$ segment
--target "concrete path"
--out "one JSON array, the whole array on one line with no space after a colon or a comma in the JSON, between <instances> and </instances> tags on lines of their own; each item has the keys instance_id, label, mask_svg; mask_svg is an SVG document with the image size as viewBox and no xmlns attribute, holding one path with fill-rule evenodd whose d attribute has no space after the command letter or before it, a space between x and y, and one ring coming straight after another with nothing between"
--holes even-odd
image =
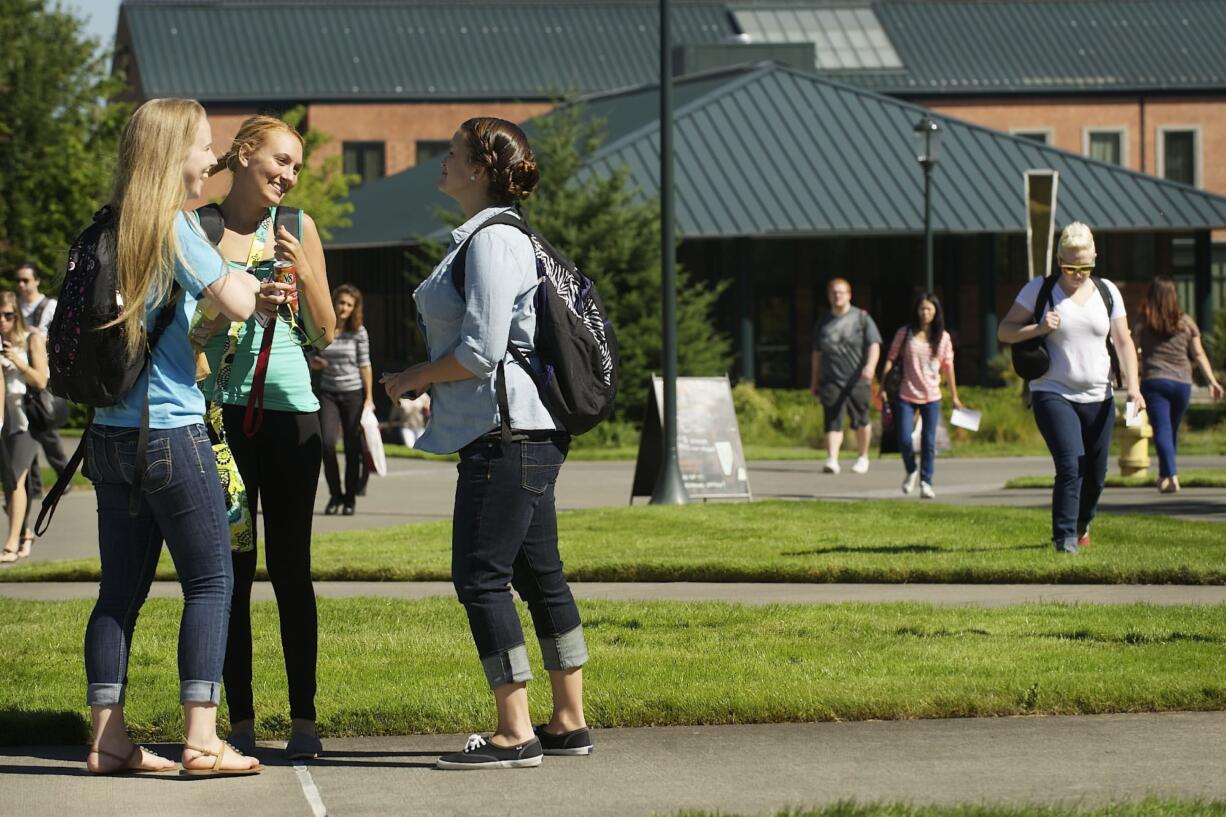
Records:
<instances>
[{"instance_id":1,"label":"concrete path","mask_svg":"<svg viewBox=\"0 0 1226 817\"><path fill-rule=\"evenodd\" d=\"M261 777L191 782L178 777L91 779L83 773L84 747L0 749L0 782L5 792L2 813L32 815L88 814L97 817L155 813L162 817L255 814L265 817L355 817L412 814L440 817L500 814L631 817L701 809L732 815L769 815L787 806L816 807L844 800L930 804L1033 804L1094 805L1153 796L1193 799L1226 799L1226 713L1173 713L1165 714L1047 717L600 730L595 733L596 753L589 758L547 758L540 768L514 771L442 772L433 768L437 755L463 747L464 735L329 739L325 756L300 768L284 764L272 743L258 751L269 769ZM163 754L175 756L179 746L162 746Z\"/></svg>"},{"instance_id":2,"label":"concrete path","mask_svg":"<svg viewBox=\"0 0 1226 817\"><path fill-rule=\"evenodd\" d=\"M882 602L921 602L944 606L999 607L1025 603L1148 604L1161 605L1226 604L1226 586L1138 585L1052 585L888 584L720 583L628 583L572 582L571 587L576 598L624 601L716 601L752 605L805 603L818 604ZM316 596L328 598L378 597L410 600L437 597L454 598L454 589L449 582L315 582ZM96 582L0 582L0 598L45 601L97 598ZM156 598L181 598L180 585L175 582L155 582L149 595ZM272 588L268 582L256 582L251 596L257 601L274 600Z\"/></svg>"},{"instance_id":3,"label":"concrete path","mask_svg":"<svg viewBox=\"0 0 1226 817\"><path fill-rule=\"evenodd\" d=\"M358 500L358 514L351 517L322 515L328 492L321 482L315 503L315 532L320 533L450 519L454 495L455 467L451 462L393 459L389 476L370 480L367 496ZM841 475L822 474L819 460L753 462L749 464L751 486L755 499L892 499L918 503L918 498L901 496L899 488L903 473L898 459L875 460L868 475L854 475L846 467ZM1046 457L979 459L940 459L937 468L937 501L958 504L996 504L1038 508L1049 508L1049 490L1004 490L1002 486L1011 477L1052 474L1052 465ZM564 510L627 505L635 466L633 462L569 462L558 485L558 506ZM1100 505L1100 513L1156 513L1191 519L1226 522L1226 491L1219 489L1186 489L1179 495L1160 496L1154 489L1107 489ZM97 519L93 492L79 489L64 496L48 534L36 543L30 561L97 557ZM1181 458L1184 468L1226 467L1226 456Z\"/></svg>"}]
</instances>

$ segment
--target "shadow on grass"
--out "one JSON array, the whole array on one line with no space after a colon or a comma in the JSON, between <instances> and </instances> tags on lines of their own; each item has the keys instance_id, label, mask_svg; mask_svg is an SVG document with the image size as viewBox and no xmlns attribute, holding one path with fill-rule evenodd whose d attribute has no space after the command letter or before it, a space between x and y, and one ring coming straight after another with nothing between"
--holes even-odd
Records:
<instances>
[{"instance_id":1,"label":"shadow on grass","mask_svg":"<svg viewBox=\"0 0 1226 817\"><path fill-rule=\"evenodd\" d=\"M892 545L863 547L841 546L782 552L781 555L795 557L833 554L837 553L848 554L883 554L887 555L941 553L979 553L1009 551L1039 550L1046 549L1049 545L1039 544L978 548L951 547L913 544L914 545Z\"/></svg>"},{"instance_id":2,"label":"shadow on grass","mask_svg":"<svg viewBox=\"0 0 1226 817\"><path fill-rule=\"evenodd\" d=\"M36 741L41 744L51 744L80 745L89 741L89 723L83 714L71 711L0 709L0 746L18 746Z\"/></svg>"}]
</instances>

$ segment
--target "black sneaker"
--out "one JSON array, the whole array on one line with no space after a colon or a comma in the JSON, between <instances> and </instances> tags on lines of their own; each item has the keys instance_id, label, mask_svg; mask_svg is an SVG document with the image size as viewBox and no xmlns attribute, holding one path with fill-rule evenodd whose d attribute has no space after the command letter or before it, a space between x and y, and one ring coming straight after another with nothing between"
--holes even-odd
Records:
<instances>
[{"instance_id":1,"label":"black sneaker","mask_svg":"<svg viewBox=\"0 0 1226 817\"><path fill-rule=\"evenodd\" d=\"M533 727L545 755L562 756L583 756L590 755L594 748L589 728L585 727L558 735L549 734L546 730L546 724L541 724Z\"/></svg>"},{"instance_id":2,"label":"black sneaker","mask_svg":"<svg viewBox=\"0 0 1226 817\"><path fill-rule=\"evenodd\" d=\"M535 738L518 746L505 748L493 744L485 737L475 734L469 736L465 749L461 752L440 757L437 762L437 768L447 770L505 769L535 767L541 764L543 755L541 742Z\"/></svg>"}]
</instances>

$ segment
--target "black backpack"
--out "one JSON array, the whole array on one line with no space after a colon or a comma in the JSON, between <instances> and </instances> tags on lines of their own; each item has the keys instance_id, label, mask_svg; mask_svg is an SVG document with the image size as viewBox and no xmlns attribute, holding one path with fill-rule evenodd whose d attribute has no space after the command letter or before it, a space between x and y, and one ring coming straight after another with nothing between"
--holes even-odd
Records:
<instances>
[{"instance_id":1,"label":"black backpack","mask_svg":"<svg viewBox=\"0 0 1226 817\"><path fill-rule=\"evenodd\" d=\"M1045 337L1037 337L1020 343L1013 344L1011 350L1012 365L1016 373L1027 383L1046 374L1051 361L1045 343ZM1033 314L1033 322L1038 325L1042 320L1045 312L1054 307L1053 291L1059 280L1059 273L1052 273L1045 278L1038 293ZM1110 361L1110 378L1116 388L1122 387L1121 370L1117 352L1111 340L1109 329L1106 345ZM1105 304L1109 322L1114 308L1114 299L1108 286L1098 276L1090 276Z\"/></svg>"},{"instance_id":2,"label":"black backpack","mask_svg":"<svg viewBox=\"0 0 1226 817\"><path fill-rule=\"evenodd\" d=\"M144 355L128 356L124 325L105 326L119 316L118 282L115 258L115 223L113 211L106 206L95 214L93 223L80 234L71 247L57 310L48 328L47 347L50 378L47 390L60 397L90 406L90 419L78 446L43 503L34 530L40 537L49 525L55 509L82 460L88 427L93 422L93 409L116 405L131 389L151 359L153 348L173 320L180 286L174 283L169 301L161 308L148 336ZM129 512L135 517L139 510L149 427L148 380L142 411Z\"/></svg>"},{"instance_id":3,"label":"black backpack","mask_svg":"<svg viewBox=\"0 0 1226 817\"><path fill-rule=\"evenodd\" d=\"M534 347L544 367L544 373L536 373L525 354L512 344L507 348L515 360L533 379L543 403L557 422L571 435L580 435L608 417L613 408L618 384L618 354L616 336L594 282L577 269L574 263L557 252L544 237L529 227L524 220L508 211L486 221L472 233L460 248L452 265L453 283L461 298L465 298L465 264L471 239L481 230L494 225L508 225L520 230L531 240L536 258L539 284L534 296L537 320ZM511 442L511 429L503 362L498 363L496 389L502 421L503 443Z\"/></svg>"}]
</instances>

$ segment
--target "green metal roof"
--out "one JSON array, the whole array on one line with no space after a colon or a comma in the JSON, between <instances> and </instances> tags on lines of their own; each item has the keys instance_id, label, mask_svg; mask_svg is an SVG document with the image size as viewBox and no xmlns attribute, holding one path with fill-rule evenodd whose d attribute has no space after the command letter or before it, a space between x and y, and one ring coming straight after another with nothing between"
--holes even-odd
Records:
<instances>
[{"instance_id":1,"label":"green metal roof","mask_svg":"<svg viewBox=\"0 0 1226 817\"><path fill-rule=\"evenodd\" d=\"M212 102L386 101L553 98L564 92L595 93L655 81L658 63L658 0L252 0L125 0L121 10L146 97L180 95ZM1015 93L1226 90L1226 0L716 0L674 0L674 38L678 44L711 44L748 31L759 41L810 41L816 44L815 72L863 87L903 96Z\"/></svg>"},{"instance_id":2,"label":"green metal roof","mask_svg":"<svg viewBox=\"0 0 1226 817\"><path fill-rule=\"evenodd\" d=\"M913 125L928 111L901 101L772 64L738 68L678 81L675 116L677 227L684 237L701 238L916 234L923 230L923 178L913 150ZM933 224L938 233L1015 233L1025 231L1021 176L1026 169L1052 168L1061 174L1057 221L1083 220L1099 231L1185 231L1226 227L1226 197L1151 177L962 121L933 115L944 135L933 179ZM328 247L412 243L420 237L446 234L434 217L435 207L451 203L435 190L437 166L412 169L359 188L352 195L354 227L338 233ZM658 89L649 86L587 99L589 112L609 121L609 139L583 171L603 175L620 165L629 168L632 183L649 196L658 193Z\"/></svg>"},{"instance_id":3,"label":"green metal roof","mask_svg":"<svg viewBox=\"0 0 1226 817\"><path fill-rule=\"evenodd\" d=\"M886 93L905 95L1023 92L1226 90L1226 3L1220 0L944 0L876 0L870 4L886 36L904 63L897 71L830 71L827 75Z\"/></svg>"}]
</instances>

